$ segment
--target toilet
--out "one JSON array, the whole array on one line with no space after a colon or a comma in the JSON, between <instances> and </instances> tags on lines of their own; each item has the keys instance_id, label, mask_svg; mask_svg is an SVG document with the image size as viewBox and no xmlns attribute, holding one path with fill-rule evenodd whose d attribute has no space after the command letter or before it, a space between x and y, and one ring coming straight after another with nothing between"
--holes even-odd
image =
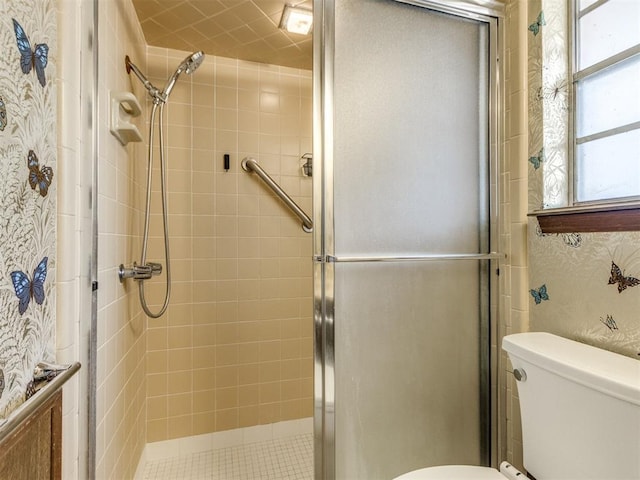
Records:
<instances>
[{"instance_id":1,"label":"toilet","mask_svg":"<svg viewBox=\"0 0 640 480\"><path fill-rule=\"evenodd\" d=\"M523 442L523 464L529 474L537 480L640 480L640 361L540 331L505 336L502 347L508 353L517 382L521 413ZM442 466L420 469L398 476L395 480L503 480L527 479L526 475L504 461L499 470L487 467L465 466Z\"/></svg>"}]
</instances>

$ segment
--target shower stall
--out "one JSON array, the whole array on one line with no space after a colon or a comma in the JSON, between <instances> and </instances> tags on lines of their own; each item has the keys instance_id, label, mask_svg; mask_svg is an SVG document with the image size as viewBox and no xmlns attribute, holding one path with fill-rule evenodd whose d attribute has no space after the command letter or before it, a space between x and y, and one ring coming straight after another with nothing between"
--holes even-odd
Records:
<instances>
[{"instance_id":1,"label":"shower stall","mask_svg":"<svg viewBox=\"0 0 640 480\"><path fill-rule=\"evenodd\" d=\"M96 2L96 105L112 90L126 90L147 101L144 112L165 108L166 153L149 143L120 147L96 116L94 203L101 209L100 224L94 209L95 251L101 245L94 274L89 424L89 477L131 478L149 445L178 441L181 449L189 442L246 429L263 433L278 423L301 422L313 430L314 479L389 479L415 468L444 463L492 464L496 455L495 394L498 253L498 19L502 3L492 0L314 0L313 71L247 62L211 55L203 56L145 44L130 2ZM142 249L142 264L120 272L145 277L146 309L140 308L141 285L118 281L118 264L138 260ZM150 156L166 156L167 206L159 200L161 167L146 168ZM169 303L163 277L170 267L173 289ZM151 191L150 224L144 227L146 192ZM164 241L163 211L170 232L171 258ZM163 276L152 275L163 261ZM148 169L155 177L146 190ZM151 119L139 126L153 129Z\"/></svg>"}]
</instances>

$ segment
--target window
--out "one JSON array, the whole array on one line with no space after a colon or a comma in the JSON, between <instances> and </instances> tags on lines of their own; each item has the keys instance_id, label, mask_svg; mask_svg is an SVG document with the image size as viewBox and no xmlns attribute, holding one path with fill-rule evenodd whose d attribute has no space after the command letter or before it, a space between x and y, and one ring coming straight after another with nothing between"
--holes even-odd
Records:
<instances>
[{"instance_id":1,"label":"window","mask_svg":"<svg viewBox=\"0 0 640 480\"><path fill-rule=\"evenodd\" d=\"M529 55L529 85L540 93L536 98L539 104L530 102L530 126L529 133L530 161L538 172L534 174L533 203L542 207L529 215L536 216L543 233L640 231L640 0L574 0L560 3L552 0L543 4L545 11L538 14L535 24L530 26ZM563 94L567 83L573 84L570 98ZM571 21L566 21L567 6L571 6ZM565 128L567 121L572 125L568 133ZM571 35L563 30L570 25ZM569 153L563 146L569 144ZM570 62L565 56L569 52Z\"/></svg>"},{"instance_id":2,"label":"window","mask_svg":"<svg viewBox=\"0 0 640 480\"><path fill-rule=\"evenodd\" d=\"M574 43L573 77L575 92L573 190L574 204L579 204L608 201L640 200L640 0L575 0Z\"/></svg>"}]
</instances>

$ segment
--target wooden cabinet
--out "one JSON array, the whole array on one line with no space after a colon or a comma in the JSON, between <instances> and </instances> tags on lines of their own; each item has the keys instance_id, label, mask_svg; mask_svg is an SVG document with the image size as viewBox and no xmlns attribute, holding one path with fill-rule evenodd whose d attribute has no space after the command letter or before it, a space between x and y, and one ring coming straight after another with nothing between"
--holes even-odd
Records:
<instances>
[{"instance_id":1,"label":"wooden cabinet","mask_svg":"<svg viewBox=\"0 0 640 480\"><path fill-rule=\"evenodd\" d=\"M61 479L62 409L62 390L58 389L55 393L24 420L5 438L0 443L0 479L27 480ZM41 391L35 395L41 395Z\"/></svg>"}]
</instances>

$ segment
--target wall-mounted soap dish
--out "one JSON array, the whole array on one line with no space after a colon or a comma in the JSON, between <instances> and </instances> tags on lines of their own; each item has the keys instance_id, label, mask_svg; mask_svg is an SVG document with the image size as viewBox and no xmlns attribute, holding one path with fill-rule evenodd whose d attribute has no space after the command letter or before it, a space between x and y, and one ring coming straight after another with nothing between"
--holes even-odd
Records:
<instances>
[{"instance_id":1,"label":"wall-mounted soap dish","mask_svg":"<svg viewBox=\"0 0 640 480\"><path fill-rule=\"evenodd\" d=\"M142 141L142 136L136 125L131 122L132 118L139 116L142 110L140 104L135 96L129 92L110 92L110 105L111 115L110 132L124 145L130 142L138 142Z\"/></svg>"}]
</instances>

